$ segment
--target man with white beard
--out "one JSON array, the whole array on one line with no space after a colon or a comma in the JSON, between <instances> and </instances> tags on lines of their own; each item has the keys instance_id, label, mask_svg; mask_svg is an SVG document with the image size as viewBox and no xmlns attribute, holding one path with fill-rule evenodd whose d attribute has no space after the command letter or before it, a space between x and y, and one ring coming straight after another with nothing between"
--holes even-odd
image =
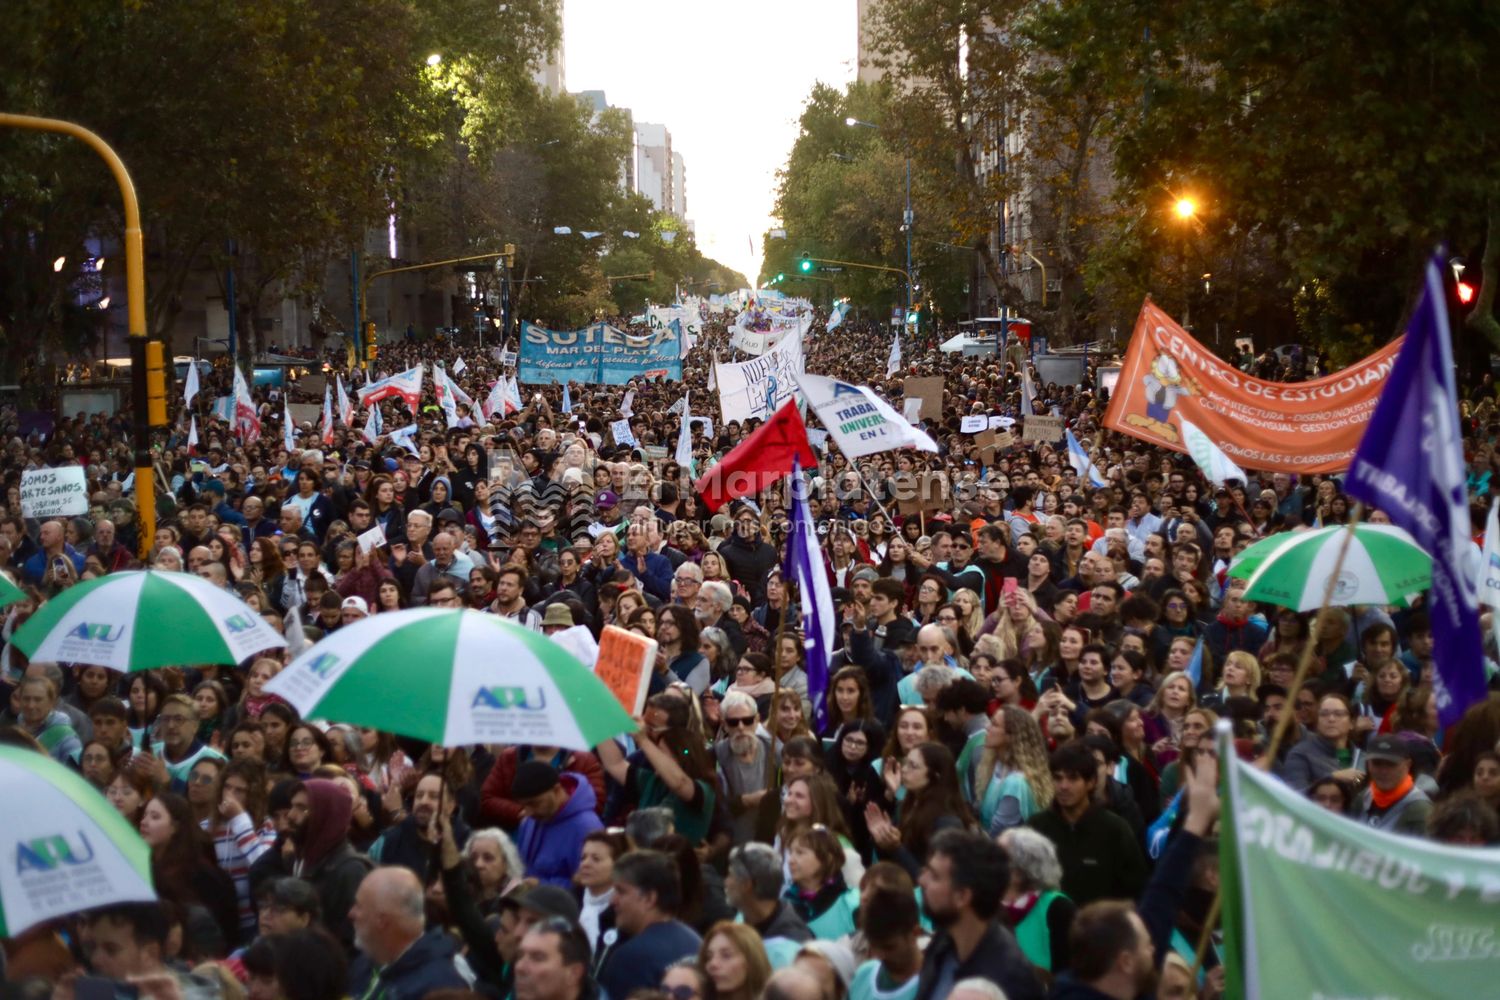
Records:
<instances>
[{"instance_id":1,"label":"man with white beard","mask_svg":"<svg viewBox=\"0 0 1500 1000\"><path fill-rule=\"evenodd\" d=\"M743 691L728 691L720 707L725 736L717 741L714 748L719 770L723 778L732 820L733 842L736 846L750 842L754 837L757 814L768 791L768 777L767 756L770 752L770 736L760 727L756 701Z\"/></svg>"}]
</instances>

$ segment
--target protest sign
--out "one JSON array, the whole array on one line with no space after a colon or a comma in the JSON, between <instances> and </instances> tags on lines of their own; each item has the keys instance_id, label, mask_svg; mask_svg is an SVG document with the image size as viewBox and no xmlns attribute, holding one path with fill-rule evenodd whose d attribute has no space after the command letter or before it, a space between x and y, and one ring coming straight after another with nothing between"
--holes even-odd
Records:
<instances>
[{"instance_id":1,"label":"protest sign","mask_svg":"<svg viewBox=\"0 0 1500 1000\"><path fill-rule=\"evenodd\" d=\"M654 462L663 461L668 457L669 451L665 446L643 446L641 450L645 459L649 462Z\"/></svg>"},{"instance_id":2,"label":"protest sign","mask_svg":"<svg viewBox=\"0 0 1500 1000\"><path fill-rule=\"evenodd\" d=\"M1064 417L1033 415L1025 417L1022 439L1024 443L1055 443L1063 440L1065 432Z\"/></svg>"},{"instance_id":3,"label":"protest sign","mask_svg":"<svg viewBox=\"0 0 1500 1000\"><path fill-rule=\"evenodd\" d=\"M829 437L829 431L816 428L809 428L807 432L809 443L816 449L823 452L827 452L827 445Z\"/></svg>"},{"instance_id":4,"label":"protest sign","mask_svg":"<svg viewBox=\"0 0 1500 1000\"><path fill-rule=\"evenodd\" d=\"M1217 357L1149 299L1144 303L1103 423L1108 428L1175 451L1187 453L1179 427L1174 424L1173 413L1187 418L1241 467L1301 474L1335 472L1347 469L1405 338L1400 338L1338 373L1304 383L1276 383L1253 378Z\"/></svg>"},{"instance_id":5,"label":"protest sign","mask_svg":"<svg viewBox=\"0 0 1500 1000\"><path fill-rule=\"evenodd\" d=\"M961 433L970 434L975 434L989 429L989 419L983 414L963 416L961 420Z\"/></svg>"},{"instance_id":6,"label":"protest sign","mask_svg":"<svg viewBox=\"0 0 1500 1000\"><path fill-rule=\"evenodd\" d=\"M923 402L920 398L909 398L904 400L903 409L903 416L906 421L914 425L920 421Z\"/></svg>"},{"instance_id":7,"label":"protest sign","mask_svg":"<svg viewBox=\"0 0 1500 1000\"><path fill-rule=\"evenodd\" d=\"M357 536L357 543L361 552L369 552L388 543L383 529L378 523L375 526Z\"/></svg>"},{"instance_id":8,"label":"protest sign","mask_svg":"<svg viewBox=\"0 0 1500 1000\"><path fill-rule=\"evenodd\" d=\"M629 419L619 419L611 422L610 427L612 437L617 445L627 445L634 446L638 443L632 431Z\"/></svg>"},{"instance_id":9,"label":"protest sign","mask_svg":"<svg viewBox=\"0 0 1500 1000\"><path fill-rule=\"evenodd\" d=\"M658 645L656 641L612 625L606 625L603 630L598 643L598 657L594 665L594 672L611 690L623 706L632 716L639 715L643 709L648 687L648 681L655 664Z\"/></svg>"},{"instance_id":10,"label":"protest sign","mask_svg":"<svg viewBox=\"0 0 1500 1000\"><path fill-rule=\"evenodd\" d=\"M919 398L923 401L920 413L921 419L934 420L941 420L943 415L942 411L944 392L944 380L940 377L907 377L903 383L903 392L906 399Z\"/></svg>"},{"instance_id":11,"label":"protest sign","mask_svg":"<svg viewBox=\"0 0 1500 1000\"><path fill-rule=\"evenodd\" d=\"M1237 757L1223 722L1218 760L1230 762L1219 852L1229 980L1245 998L1320 997L1478 997L1495 995L1494 918L1500 850L1443 844L1415 836L1399 836L1344 817L1326 809ZM1329 929L1345 926L1357 918L1359 947L1333 946Z\"/></svg>"},{"instance_id":12,"label":"protest sign","mask_svg":"<svg viewBox=\"0 0 1500 1000\"><path fill-rule=\"evenodd\" d=\"M736 363L716 363L715 368L722 420L726 423L732 420L743 421L750 418L767 419L797 392L796 376L804 372L802 336L789 336L776 347L749 361Z\"/></svg>"},{"instance_id":13,"label":"protest sign","mask_svg":"<svg viewBox=\"0 0 1500 1000\"><path fill-rule=\"evenodd\" d=\"M322 412L321 404L303 403L288 403L287 408L296 424L311 423L316 424L321 420Z\"/></svg>"},{"instance_id":14,"label":"protest sign","mask_svg":"<svg viewBox=\"0 0 1500 1000\"><path fill-rule=\"evenodd\" d=\"M44 518L60 516L78 516L87 514L89 509L86 482L86 471L81 465L27 470L22 471L20 487L21 514L28 518Z\"/></svg>"},{"instance_id":15,"label":"protest sign","mask_svg":"<svg viewBox=\"0 0 1500 1000\"><path fill-rule=\"evenodd\" d=\"M714 434L714 425L711 418L699 416L690 416L689 421L690 430L691 429L701 432L705 438L712 439Z\"/></svg>"},{"instance_id":16,"label":"protest sign","mask_svg":"<svg viewBox=\"0 0 1500 1000\"><path fill-rule=\"evenodd\" d=\"M519 381L531 384L564 383L570 381L593 384L622 385L637 377L682 379L680 336L676 327L655 330L645 335L631 334L604 323L598 323L579 330L553 331L524 322L521 326L521 342L518 375Z\"/></svg>"},{"instance_id":17,"label":"protest sign","mask_svg":"<svg viewBox=\"0 0 1500 1000\"><path fill-rule=\"evenodd\" d=\"M989 416L988 425L990 429L1007 429L1013 426L1016 422L1015 418L1008 416Z\"/></svg>"}]
</instances>

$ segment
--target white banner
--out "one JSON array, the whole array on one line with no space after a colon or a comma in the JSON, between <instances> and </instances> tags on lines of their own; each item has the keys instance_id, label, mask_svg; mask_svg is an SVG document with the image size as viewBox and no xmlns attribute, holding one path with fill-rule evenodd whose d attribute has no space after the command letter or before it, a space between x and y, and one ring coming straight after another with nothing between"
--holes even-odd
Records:
<instances>
[{"instance_id":1,"label":"white banner","mask_svg":"<svg viewBox=\"0 0 1500 1000\"><path fill-rule=\"evenodd\" d=\"M21 514L28 518L45 518L57 516L78 516L87 514L89 508L86 484L86 471L81 465L27 470L22 471L20 487Z\"/></svg>"},{"instance_id":2,"label":"white banner","mask_svg":"<svg viewBox=\"0 0 1500 1000\"><path fill-rule=\"evenodd\" d=\"M811 324L811 315L805 315L792 320L773 319L769 329L764 331L751 330L745 324L748 316L742 313L732 329L730 346L744 353L759 357L778 346L785 338L794 333L799 337L804 336Z\"/></svg>"},{"instance_id":3,"label":"white banner","mask_svg":"<svg viewBox=\"0 0 1500 1000\"><path fill-rule=\"evenodd\" d=\"M854 458L888 450L912 447L937 453L939 447L926 433L908 423L893 407L867 387L844 382L824 376L802 375L797 379L805 399L843 453Z\"/></svg>"},{"instance_id":4,"label":"white banner","mask_svg":"<svg viewBox=\"0 0 1500 1000\"><path fill-rule=\"evenodd\" d=\"M777 347L750 361L738 363L716 363L714 368L719 395L722 419L726 423L732 420L742 421L753 417L765 420L797 393L796 377L805 371L802 338L799 334L785 338Z\"/></svg>"}]
</instances>

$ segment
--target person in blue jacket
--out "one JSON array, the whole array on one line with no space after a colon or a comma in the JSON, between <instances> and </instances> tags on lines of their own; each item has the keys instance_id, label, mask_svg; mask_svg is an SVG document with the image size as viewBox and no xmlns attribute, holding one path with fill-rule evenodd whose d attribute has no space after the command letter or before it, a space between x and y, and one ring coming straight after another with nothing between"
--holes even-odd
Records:
<instances>
[{"instance_id":1,"label":"person in blue jacket","mask_svg":"<svg viewBox=\"0 0 1500 1000\"><path fill-rule=\"evenodd\" d=\"M619 556L619 563L639 581L646 592L664 602L672 600L671 592L673 573L673 566L667 557L652 551L649 534L645 525L633 524L627 529L626 550Z\"/></svg>"},{"instance_id":2,"label":"person in blue jacket","mask_svg":"<svg viewBox=\"0 0 1500 1000\"><path fill-rule=\"evenodd\" d=\"M587 779L574 773L560 773L545 761L532 759L518 765L510 794L521 808L524 817L518 829L516 841L528 877L537 879L541 883L571 888L586 836L604 827L596 811L597 798Z\"/></svg>"}]
</instances>

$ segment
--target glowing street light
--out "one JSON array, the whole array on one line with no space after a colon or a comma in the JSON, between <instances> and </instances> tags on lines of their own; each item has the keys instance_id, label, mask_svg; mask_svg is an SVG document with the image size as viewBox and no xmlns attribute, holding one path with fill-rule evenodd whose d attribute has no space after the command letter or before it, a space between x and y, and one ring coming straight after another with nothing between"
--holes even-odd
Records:
<instances>
[{"instance_id":1,"label":"glowing street light","mask_svg":"<svg viewBox=\"0 0 1500 1000\"><path fill-rule=\"evenodd\" d=\"M430 67L437 67L442 61L443 56L439 53L431 53L426 59L426 64Z\"/></svg>"},{"instance_id":2,"label":"glowing street light","mask_svg":"<svg viewBox=\"0 0 1500 1000\"><path fill-rule=\"evenodd\" d=\"M109 296L105 296L98 300L97 306L101 310L107 310L110 304L111 300Z\"/></svg>"},{"instance_id":3,"label":"glowing street light","mask_svg":"<svg viewBox=\"0 0 1500 1000\"><path fill-rule=\"evenodd\" d=\"M54 272L60 272L66 264L66 256L58 256L53 263L53 268Z\"/></svg>"},{"instance_id":4,"label":"glowing street light","mask_svg":"<svg viewBox=\"0 0 1500 1000\"><path fill-rule=\"evenodd\" d=\"M1188 197L1182 197L1175 202L1173 209L1176 215L1181 219L1185 220L1190 219L1196 216L1198 207L1193 199Z\"/></svg>"}]
</instances>

